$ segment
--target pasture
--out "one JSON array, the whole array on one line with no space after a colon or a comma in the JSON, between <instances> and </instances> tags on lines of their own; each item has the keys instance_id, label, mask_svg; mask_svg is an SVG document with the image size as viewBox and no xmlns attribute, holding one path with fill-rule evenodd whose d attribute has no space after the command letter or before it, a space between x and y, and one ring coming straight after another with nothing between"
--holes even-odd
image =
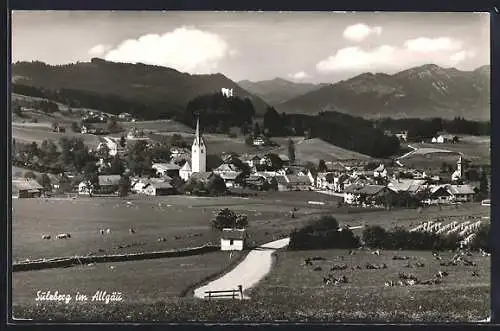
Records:
<instances>
[{"instance_id":1,"label":"pasture","mask_svg":"<svg viewBox=\"0 0 500 331\"><path fill-rule=\"evenodd\" d=\"M295 155L297 160L313 162L314 164L318 164L319 160L331 161L348 160L369 160L372 158L366 155L345 149L329 143L317 138L312 139L301 139L295 141ZM277 149L273 152L287 154L287 142L283 141L280 148Z\"/></svg>"},{"instance_id":2,"label":"pasture","mask_svg":"<svg viewBox=\"0 0 500 331\"><path fill-rule=\"evenodd\" d=\"M62 137L66 137L70 138L73 137L82 138L85 144L92 148L94 148L98 145L99 141L99 136L94 135L77 133L73 132L68 128L66 132L62 133L54 132L53 133L50 127L36 123L38 125L27 125L17 124L13 123L12 130L12 138L19 142L30 143L34 141L40 143L44 140L50 139L57 143Z\"/></svg>"},{"instance_id":3,"label":"pasture","mask_svg":"<svg viewBox=\"0 0 500 331\"><path fill-rule=\"evenodd\" d=\"M211 229L210 221L221 208L229 208L237 213L247 215L249 222L248 234L250 242L260 244L271 241L278 236L287 234L295 228L299 228L320 215L328 214L336 217L340 224L347 224L351 226L370 225L379 225L389 229L397 225L411 228L425 221L440 218L447 218L459 221L470 216L490 216L490 209L477 203L450 206L422 208L421 210L380 210L372 211L360 208L336 207L339 198L314 192L260 192L258 196L245 198L239 197L204 197L174 196L152 197L133 195L123 199L114 197L92 198L79 197L75 199L58 198L22 199L13 199L12 223L13 261L33 260L43 258L94 254L98 255L155 251L200 246L209 242L218 243L219 234ZM65 240L53 239L60 233L71 233L72 238ZM111 234L101 235L98 230L110 228ZM289 217L293 207L299 209L295 213L295 218ZM51 235L52 239L42 240L42 234ZM324 205L308 204L309 201L322 202ZM129 234L129 228L134 228L137 233ZM158 241L159 237L164 237L167 241ZM361 228L354 233L360 234Z\"/></svg>"},{"instance_id":4,"label":"pasture","mask_svg":"<svg viewBox=\"0 0 500 331\"><path fill-rule=\"evenodd\" d=\"M309 220L311 214L327 211L329 207L294 203L277 204L272 200L257 197L249 199L234 197L203 198L183 196L145 197L136 195L125 198L85 198L69 199L63 198L13 199L12 225L13 261L30 260L43 258L93 254L98 255L129 252L144 252L200 246L208 242L218 243L219 234L211 229L210 221L221 208L229 208L238 213L247 215L250 225L248 232L251 241L262 243L273 240L273 236L280 235ZM289 213L293 206L303 206L296 214L297 218L291 219ZM70 233L72 238L65 240L53 239L60 233ZM111 234L101 235L98 230L110 228ZM51 235L51 240L42 240L42 234ZM134 228L137 233L129 234L129 228ZM167 241L158 241L158 237L164 237Z\"/></svg>"},{"instance_id":5,"label":"pasture","mask_svg":"<svg viewBox=\"0 0 500 331\"><path fill-rule=\"evenodd\" d=\"M225 270L233 263L237 262L243 253L235 252L230 256L228 252L219 251L200 255L139 261L88 264L67 268L62 268L31 271L16 272L12 274L13 304L29 304L34 302L37 291L57 290L61 293L70 294L74 297L77 292L92 295L99 290L104 290L111 294L114 291L121 292L125 303L153 303L169 297L178 297L193 284L204 280Z\"/></svg>"},{"instance_id":6,"label":"pasture","mask_svg":"<svg viewBox=\"0 0 500 331\"><path fill-rule=\"evenodd\" d=\"M483 319L489 315L490 303L490 258L476 253L467 258L476 262L477 266L440 266L441 262L450 259L454 253L441 253L442 260L438 260L429 252L407 251L380 251L380 256L374 255L368 250L356 250L354 255L349 255L347 250L325 250L323 251L281 251L276 254L275 264L270 274L255 288L248 292L252 300L264 302L274 310L283 310L288 312L294 320L312 321L353 320L415 322L434 321L466 321ZM397 281L401 272L414 275L420 280L433 279L438 271L448 272L448 276L444 277L441 284L384 287L386 281ZM337 278L346 275L348 282L344 284L325 284L323 278L330 274ZM309 257L317 257L325 260L312 261L312 265L305 265L304 260ZM384 269L366 269L367 264L386 265ZM407 260L393 260L394 256L410 258ZM343 270L331 270L343 265L347 267ZM417 267L417 262L423 263L422 267ZM473 276L475 270L479 276Z\"/></svg>"}]
</instances>

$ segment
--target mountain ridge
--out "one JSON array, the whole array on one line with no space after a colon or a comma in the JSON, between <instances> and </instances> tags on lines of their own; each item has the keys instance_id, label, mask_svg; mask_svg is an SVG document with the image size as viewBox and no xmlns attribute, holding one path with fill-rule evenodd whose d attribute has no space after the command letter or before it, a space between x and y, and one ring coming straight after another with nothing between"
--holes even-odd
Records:
<instances>
[{"instance_id":1,"label":"mountain ridge","mask_svg":"<svg viewBox=\"0 0 500 331\"><path fill-rule=\"evenodd\" d=\"M447 118L461 116L471 119L489 119L490 73L490 65L485 65L470 71L462 71L455 68L443 68L433 64L428 64L411 68L390 75L383 73L364 73L315 90L281 103L275 107L281 112L311 114L333 110L343 112L356 116L371 118L376 117L440 117Z\"/></svg>"}]
</instances>

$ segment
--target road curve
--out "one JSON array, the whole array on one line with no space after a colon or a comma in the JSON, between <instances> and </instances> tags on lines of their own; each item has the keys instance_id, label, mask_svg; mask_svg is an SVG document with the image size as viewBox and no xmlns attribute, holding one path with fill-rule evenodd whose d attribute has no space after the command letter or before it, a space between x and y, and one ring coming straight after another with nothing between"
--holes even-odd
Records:
<instances>
[{"instance_id":1,"label":"road curve","mask_svg":"<svg viewBox=\"0 0 500 331\"><path fill-rule=\"evenodd\" d=\"M239 263L236 267L221 277L199 288L195 289L194 296L198 298L205 298L205 291L229 290L238 289L238 285L242 285L244 291L256 285L271 270L272 262L272 254L278 249L285 247L289 244L289 238L285 238L279 240L273 241L258 247L250 251L243 261ZM244 295L245 300L249 298L248 296Z\"/></svg>"}]
</instances>

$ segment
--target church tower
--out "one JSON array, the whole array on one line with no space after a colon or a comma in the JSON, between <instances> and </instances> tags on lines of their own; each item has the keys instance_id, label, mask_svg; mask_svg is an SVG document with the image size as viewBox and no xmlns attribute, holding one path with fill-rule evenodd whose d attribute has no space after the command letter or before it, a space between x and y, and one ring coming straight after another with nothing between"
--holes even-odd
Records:
<instances>
[{"instance_id":1,"label":"church tower","mask_svg":"<svg viewBox=\"0 0 500 331\"><path fill-rule=\"evenodd\" d=\"M200 133L199 120L198 116L196 130L196 135L193 142L192 147L191 165L192 169L192 173L202 172L206 172L206 146L203 138Z\"/></svg>"}]
</instances>

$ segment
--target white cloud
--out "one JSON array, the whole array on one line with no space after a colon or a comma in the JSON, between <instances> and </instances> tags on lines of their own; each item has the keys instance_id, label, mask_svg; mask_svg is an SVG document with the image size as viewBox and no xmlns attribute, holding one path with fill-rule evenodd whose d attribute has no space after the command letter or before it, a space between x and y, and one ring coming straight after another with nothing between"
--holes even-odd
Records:
<instances>
[{"instance_id":1,"label":"white cloud","mask_svg":"<svg viewBox=\"0 0 500 331\"><path fill-rule=\"evenodd\" d=\"M379 26L371 27L363 23L359 23L354 25L349 26L344 30L343 34L344 38L356 42L360 42L364 40L371 35L376 35L380 36L382 32L382 28Z\"/></svg>"},{"instance_id":2,"label":"white cloud","mask_svg":"<svg viewBox=\"0 0 500 331\"><path fill-rule=\"evenodd\" d=\"M100 56L106 53L111 47L110 45L98 44L91 48L88 52L89 55L96 56Z\"/></svg>"},{"instance_id":3,"label":"white cloud","mask_svg":"<svg viewBox=\"0 0 500 331\"><path fill-rule=\"evenodd\" d=\"M341 49L334 55L330 56L326 59L319 62L316 66L318 71L323 72L339 71L357 69L370 69L386 63L391 63L394 59L395 51L396 51L394 47L387 45L383 45L372 50L366 51L358 47L349 47Z\"/></svg>"},{"instance_id":4,"label":"white cloud","mask_svg":"<svg viewBox=\"0 0 500 331\"><path fill-rule=\"evenodd\" d=\"M228 44L218 35L213 33L207 32L191 27L181 27L162 35L154 34L143 35L136 39L131 39L124 41L106 54L105 59L110 61L132 63L142 62L140 63L171 67L181 71L193 73L211 73L216 69L220 61L229 56L235 56L237 52L230 49Z\"/></svg>"},{"instance_id":5,"label":"white cloud","mask_svg":"<svg viewBox=\"0 0 500 331\"><path fill-rule=\"evenodd\" d=\"M450 66L455 66L467 59L475 56L475 52L462 48L462 42L448 38L438 38L434 39L424 38L419 38L406 41L401 47L385 45L370 49L364 49L360 47L348 47L340 49L336 53L317 63L316 68L319 72L324 73L339 71L355 71L372 70L376 71L393 70L401 70L409 67L432 63L445 67Z\"/></svg>"},{"instance_id":6,"label":"white cloud","mask_svg":"<svg viewBox=\"0 0 500 331\"><path fill-rule=\"evenodd\" d=\"M293 74L289 74L288 77L297 80L299 80L311 77L304 71L300 71Z\"/></svg>"},{"instance_id":7,"label":"white cloud","mask_svg":"<svg viewBox=\"0 0 500 331\"><path fill-rule=\"evenodd\" d=\"M447 51L460 50L462 47L462 42L454 40L450 38L445 37L435 38L425 38L424 37L405 41L405 46L408 50L413 51L425 53L441 51Z\"/></svg>"}]
</instances>

